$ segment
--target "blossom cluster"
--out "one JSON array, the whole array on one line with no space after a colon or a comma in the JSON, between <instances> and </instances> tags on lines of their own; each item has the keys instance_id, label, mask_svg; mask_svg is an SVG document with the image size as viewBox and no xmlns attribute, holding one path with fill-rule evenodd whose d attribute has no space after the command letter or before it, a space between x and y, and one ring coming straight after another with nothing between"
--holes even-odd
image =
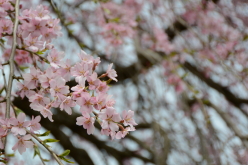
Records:
<instances>
[{"instance_id":1,"label":"blossom cluster","mask_svg":"<svg viewBox=\"0 0 248 165\"><path fill-rule=\"evenodd\" d=\"M41 119L41 117L40 116L32 117L31 121L25 121L26 116L24 113L20 113L16 118L13 117L9 119L0 119L0 149L4 149L4 145L2 139L8 135L10 133L12 133L16 138L17 136L18 140L16 144L12 147L12 150L18 150L20 154L21 154L26 151L26 148L33 148L34 143L31 141L30 140L32 136L26 132L28 129L31 133L35 133L33 132L40 130L41 126L39 122Z\"/></svg>"},{"instance_id":2,"label":"blossom cluster","mask_svg":"<svg viewBox=\"0 0 248 165\"><path fill-rule=\"evenodd\" d=\"M137 125L133 118L134 112L130 110L122 112L122 117L114 108L115 101L107 92L109 88L108 83L112 80L116 81L117 74L110 63L106 72L99 76L96 71L97 67L100 63L100 59L87 54L83 50L79 55L80 61L74 64L70 59L64 60L65 54L56 50L51 43L53 39L61 35L59 23L59 19L53 19L46 7L39 5L35 9L21 10L19 18L19 23L17 33L17 45L14 59L18 66L26 63L30 64L30 73L26 73L20 72L20 78L16 84L18 90L15 96L26 97L29 99L31 109L40 112L43 117L48 119L53 123L53 108L57 108L71 115L73 110L72 108L76 106L80 107L81 116L77 118L76 124L81 125L86 129L88 134L92 134L95 128L94 125L95 121L99 122L102 127L101 133L112 137L118 139L125 137L128 132L135 130L134 126ZM22 154L28 148L32 148L34 144L31 140L31 135L27 133L29 131L33 133L41 128L39 122L41 119L40 115L30 120L32 121L25 121L26 117L24 113L20 113L16 118L13 112L10 119L5 119L0 111L0 149L4 149L3 139L11 132L19 141L13 146L12 150L17 150ZM0 64L0 69L3 69L2 64L7 64L11 53L10 45L12 45L13 35L13 21L12 16L15 11L9 0L3 0L0 4L0 41L6 46ZM65 84L75 78L77 85L70 87ZM48 56L43 57L43 53L49 50ZM7 104L2 102L1 107Z\"/></svg>"},{"instance_id":3,"label":"blossom cluster","mask_svg":"<svg viewBox=\"0 0 248 165\"><path fill-rule=\"evenodd\" d=\"M49 50L53 48L51 41L61 35L60 29L62 28L59 25L60 20L52 18L49 11L45 6L40 5L35 9L26 9L21 12L19 18L20 23L18 27L17 34L17 48L15 57L15 61L20 65L27 63L32 63L31 53L43 52ZM13 10L12 4L7 0L2 4L0 5L3 9L4 13L0 13L0 38L4 37L8 45L12 45L13 22L7 12ZM10 54L10 48L6 48L3 54L4 61L8 61Z\"/></svg>"},{"instance_id":4,"label":"blossom cluster","mask_svg":"<svg viewBox=\"0 0 248 165\"><path fill-rule=\"evenodd\" d=\"M152 32L153 35L147 33L143 33L142 38L142 45L146 47L150 48L156 51L163 52L168 54L175 50L175 49L174 45L170 42L168 37L166 33L164 33L162 29L157 27L153 27Z\"/></svg>"},{"instance_id":5,"label":"blossom cluster","mask_svg":"<svg viewBox=\"0 0 248 165\"><path fill-rule=\"evenodd\" d=\"M204 59L206 58L213 62L214 63L218 64L220 59L226 59L230 53L231 52L235 49L242 38L242 34L236 29L231 26L225 21L225 17L219 13L213 10L217 7L214 3L210 2L208 3L207 3L205 8L203 8L202 4L192 5L194 6L194 10L192 10L192 6L188 6L186 11L183 15L183 17L188 24L191 25L197 25L197 28L202 37L205 36L210 36L211 38L210 42L209 47L203 47L199 52L199 57ZM213 41L218 40L218 43ZM194 37L196 35L190 35Z\"/></svg>"},{"instance_id":6,"label":"blossom cluster","mask_svg":"<svg viewBox=\"0 0 248 165\"><path fill-rule=\"evenodd\" d=\"M70 60L63 61L64 53L60 52L53 48L49 53L47 57L50 64L48 68L43 71L37 68L31 68L29 73L23 74L24 82L18 82L17 85L20 91L18 93L22 98L26 96L31 103L30 106L33 110L39 111L43 116L53 122L52 115L53 117L52 108L58 108L68 113L69 115L72 114L72 108L78 105L83 116L77 118L77 124L82 125L87 130L88 134L92 134L94 131L94 121L99 121L102 127L102 134L109 135L113 138L121 139L130 131L135 131L134 125L136 125L133 119L133 111L124 111L121 120L121 117L113 107L115 102L107 92L109 88L108 83L111 80L117 81L116 77L117 77L116 71L112 68L112 64L109 65L106 73L99 76L95 71L100 62L100 58L95 58L87 54L83 50L79 55L80 61L73 65ZM78 85L71 87L67 86L66 82L70 81L73 76ZM102 81L106 77L110 79L107 81Z\"/></svg>"},{"instance_id":7,"label":"blossom cluster","mask_svg":"<svg viewBox=\"0 0 248 165\"><path fill-rule=\"evenodd\" d=\"M135 29L134 29L137 25L136 16L138 11L139 12L140 10L142 5L138 3L133 0L128 0L122 5L117 5L117 4L113 2L101 3L99 9L98 13L99 17L98 22L101 27L103 27L102 35L106 41L110 43L115 46L117 46L123 44L123 42L124 38L129 37L133 37L135 33Z\"/></svg>"},{"instance_id":8,"label":"blossom cluster","mask_svg":"<svg viewBox=\"0 0 248 165\"><path fill-rule=\"evenodd\" d=\"M61 35L59 23L61 21L58 19L54 19L50 16L50 12L44 6L40 5L35 10L31 9L27 9L22 11L21 16L19 17L21 25L19 26L18 31L18 46L32 52L43 51L49 49L50 49L54 46L51 45L52 38L53 39Z\"/></svg>"},{"instance_id":9,"label":"blossom cluster","mask_svg":"<svg viewBox=\"0 0 248 165\"><path fill-rule=\"evenodd\" d=\"M0 37L1 39L3 35L8 35L12 34L13 28L13 23L10 18L6 17L8 16L8 12L10 12L14 10L14 8L9 1L10 0L3 0L0 4Z\"/></svg>"}]
</instances>

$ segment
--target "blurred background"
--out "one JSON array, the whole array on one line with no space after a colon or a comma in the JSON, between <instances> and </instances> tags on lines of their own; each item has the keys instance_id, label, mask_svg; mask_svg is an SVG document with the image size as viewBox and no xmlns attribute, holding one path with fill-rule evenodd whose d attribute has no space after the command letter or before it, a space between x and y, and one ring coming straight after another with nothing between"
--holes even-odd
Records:
<instances>
[{"instance_id":1,"label":"blurred background","mask_svg":"<svg viewBox=\"0 0 248 165\"><path fill-rule=\"evenodd\" d=\"M171 165L248 165L248 92L248 64L247 45L248 33L247 29L248 21L248 2L244 0L93 0L57 0L29 1L21 1L23 8L42 4L48 7L53 14L53 18L59 18L62 28L62 36L53 43L59 51L64 51L67 57L75 61L79 60L77 56L81 49L94 56L99 56L102 62L98 70L99 75L105 71L108 64L113 63L118 75L118 82L111 83L110 93L116 100L115 108L119 111L132 109L135 113L136 130L120 140L112 140L104 135L100 134L99 125L95 124L98 128L93 135L88 135L85 129L75 124L77 118L80 114L69 115L59 110L54 110L56 114L53 123L44 118L40 121L45 130L50 130L53 137L61 141L53 146L56 153L66 149L71 151L70 155L71 160L80 165ZM37 114L30 109L28 99L14 98L13 104L30 116ZM30 150L19 160L32 164L40 164L38 159L30 160L29 156L34 153ZM45 150L43 154L46 159L51 160L49 164L56 164L51 156ZM76 82L72 81L67 85L74 86Z\"/></svg>"}]
</instances>

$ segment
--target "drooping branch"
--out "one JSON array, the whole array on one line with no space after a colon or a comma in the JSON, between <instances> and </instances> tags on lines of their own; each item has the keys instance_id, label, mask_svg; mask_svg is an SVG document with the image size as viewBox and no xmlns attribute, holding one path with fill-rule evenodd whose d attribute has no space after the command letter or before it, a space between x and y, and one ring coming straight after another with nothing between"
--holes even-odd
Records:
<instances>
[{"instance_id":1,"label":"drooping branch","mask_svg":"<svg viewBox=\"0 0 248 165\"><path fill-rule=\"evenodd\" d=\"M77 148L70 143L67 142L70 141L70 137L66 136L60 129L62 125L70 129L74 134L79 136L84 139L96 146L99 150L104 150L111 155L118 161L121 163L122 162L126 159L133 158L137 158L145 162L149 162L153 163L154 162L153 157L149 158L142 156L137 153L125 148L121 151L107 145L105 141L100 140L96 137L92 135L90 137L87 133L82 127L76 125L76 119L79 115L76 114L70 115L64 112L62 112L58 110L57 112L56 110L56 115L53 116L54 121L51 125L51 122L47 119L42 119L40 123L45 128L53 133L55 137L61 140L61 145L66 149L72 150L71 151L70 157L71 156L79 163L83 165L84 164L93 164L92 161L86 152L82 149ZM15 98L13 102L14 105L23 110L26 114L30 116L35 115L35 116L40 114L39 113L30 109L28 99ZM147 128L146 124L142 125L140 127ZM138 126L137 129L139 128Z\"/></svg>"},{"instance_id":2,"label":"drooping branch","mask_svg":"<svg viewBox=\"0 0 248 165\"><path fill-rule=\"evenodd\" d=\"M8 84L6 93L6 101L7 99L6 106L6 113L5 117L8 118L10 117L10 114L11 98L12 85L14 73L14 56L16 51L17 41L17 29L19 21L18 16L19 18L19 0L16 0L15 7L15 19L14 23L13 36L11 52L9 60L10 71L9 76Z\"/></svg>"},{"instance_id":3,"label":"drooping branch","mask_svg":"<svg viewBox=\"0 0 248 165\"><path fill-rule=\"evenodd\" d=\"M231 103L238 108L241 108L242 106L242 104L248 104L248 100L236 97L228 88L221 85L215 82L211 79L206 77L203 72L199 70L194 66L191 64L187 62L183 64L183 67L187 69L189 71L194 75L204 82L210 87L214 89L220 93L223 94L226 99Z\"/></svg>"},{"instance_id":4,"label":"drooping branch","mask_svg":"<svg viewBox=\"0 0 248 165\"><path fill-rule=\"evenodd\" d=\"M59 165L63 165L63 164L58 157L54 152L54 151L51 150L48 146L44 144L42 140L34 134L27 130L28 133L34 138L42 145L46 148L55 159Z\"/></svg>"}]
</instances>

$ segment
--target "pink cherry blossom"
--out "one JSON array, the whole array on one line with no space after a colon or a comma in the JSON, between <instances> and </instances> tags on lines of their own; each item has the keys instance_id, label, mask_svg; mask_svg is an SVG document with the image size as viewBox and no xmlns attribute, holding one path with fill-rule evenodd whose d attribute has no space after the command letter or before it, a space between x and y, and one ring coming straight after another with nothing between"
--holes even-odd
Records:
<instances>
[{"instance_id":1,"label":"pink cherry blossom","mask_svg":"<svg viewBox=\"0 0 248 165\"><path fill-rule=\"evenodd\" d=\"M96 89L98 86L100 82L101 81L97 78L97 74L95 71L92 75L87 77L87 80L89 84L89 89L92 90Z\"/></svg>"},{"instance_id":2,"label":"pink cherry blossom","mask_svg":"<svg viewBox=\"0 0 248 165\"><path fill-rule=\"evenodd\" d=\"M123 119L123 122L124 126L128 126L129 125L130 126L134 126L138 124L134 121L133 117L134 115L134 111L128 110L129 111L125 111L127 110L123 111L122 115Z\"/></svg>"},{"instance_id":3,"label":"pink cherry blossom","mask_svg":"<svg viewBox=\"0 0 248 165\"><path fill-rule=\"evenodd\" d=\"M34 84L28 85L29 82L24 81L24 84L20 82L17 82L17 86L19 90L18 94L23 98L25 97L23 96L28 96L29 95L30 89L34 89L35 88Z\"/></svg>"},{"instance_id":4,"label":"pink cherry blossom","mask_svg":"<svg viewBox=\"0 0 248 165\"><path fill-rule=\"evenodd\" d=\"M27 128L30 124L30 122L29 121L25 121L26 115L24 113L20 113L17 117L18 118L11 118L10 121L9 121L12 126L13 124L13 126L11 130L14 135L20 134L21 135L25 135L26 133L26 126Z\"/></svg>"},{"instance_id":5,"label":"pink cherry blossom","mask_svg":"<svg viewBox=\"0 0 248 165\"><path fill-rule=\"evenodd\" d=\"M29 134L24 136L19 138L18 142L12 147L12 150L16 151L18 148L19 153L21 154L26 151L26 148L33 148L34 143L30 141L29 140L33 137Z\"/></svg>"},{"instance_id":6,"label":"pink cherry blossom","mask_svg":"<svg viewBox=\"0 0 248 165\"><path fill-rule=\"evenodd\" d=\"M20 65L22 65L26 63L31 63L32 61L31 57L30 56L29 52L22 50L17 50L16 52L18 53L16 54L14 59L15 59L16 62Z\"/></svg>"},{"instance_id":7,"label":"pink cherry blossom","mask_svg":"<svg viewBox=\"0 0 248 165\"><path fill-rule=\"evenodd\" d=\"M71 88L71 90L75 92L75 93L79 93L83 92L85 88L85 84L86 78L81 78L83 79L79 79L78 83L79 84Z\"/></svg>"},{"instance_id":8,"label":"pink cherry blossom","mask_svg":"<svg viewBox=\"0 0 248 165\"><path fill-rule=\"evenodd\" d=\"M77 104L80 105L80 111L82 112L87 111L85 112L91 113L93 109L92 104L93 106L93 100L89 93L87 92L82 92L81 95L81 97L77 98Z\"/></svg>"},{"instance_id":9,"label":"pink cherry blossom","mask_svg":"<svg viewBox=\"0 0 248 165\"><path fill-rule=\"evenodd\" d=\"M106 82L104 82L100 81L96 89L97 92L100 93L106 93L107 92L109 88Z\"/></svg>"},{"instance_id":10,"label":"pink cherry blossom","mask_svg":"<svg viewBox=\"0 0 248 165\"><path fill-rule=\"evenodd\" d=\"M60 109L63 110L64 109L70 116L72 113L71 107L72 107L76 106L76 103L72 100L71 96L67 96L69 97L63 97L63 99L61 100L63 100L61 104L60 105Z\"/></svg>"},{"instance_id":11,"label":"pink cherry blossom","mask_svg":"<svg viewBox=\"0 0 248 165\"><path fill-rule=\"evenodd\" d=\"M106 107L113 107L115 103L115 100L111 98L112 96L113 95L108 95L106 99Z\"/></svg>"},{"instance_id":12,"label":"pink cherry blossom","mask_svg":"<svg viewBox=\"0 0 248 165\"><path fill-rule=\"evenodd\" d=\"M46 70L45 74L40 75L38 78L39 78L39 82L40 82L42 87L45 88L49 87L50 85L50 80L55 79L57 79L55 78L59 76L57 75L55 70L52 70L55 68L50 67Z\"/></svg>"},{"instance_id":13,"label":"pink cherry blossom","mask_svg":"<svg viewBox=\"0 0 248 165\"><path fill-rule=\"evenodd\" d=\"M30 123L30 131L33 132L39 130L40 130L41 126L39 122L40 122L41 118L40 116L36 116L35 119L32 115L32 119Z\"/></svg>"},{"instance_id":14,"label":"pink cherry blossom","mask_svg":"<svg viewBox=\"0 0 248 165\"><path fill-rule=\"evenodd\" d=\"M85 53L82 49L79 55L78 53L79 58L84 62L87 63L93 63L94 58L90 55L89 56L86 52Z\"/></svg>"},{"instance_id":15,"label":"pink cherry blossom","mask_svg":"<svg viewBox=\"0 0 248 165\"><path fill-rule=\"evenodd\" d=\"M106 107L106 100L108 95L104 93L99 93L97 96L93 97L92 96L92 101L94 105L94 108L98 110L100 110L105 107Z\"/></svg>"},{"instance_id":16,"label":"pink cherry blossom","mask_svg":"<svg viewBox=\"0 0 248 165\"><path fill-rule=\"evenodd\" d=\"M80 117L77 117L77 121L76 124L79 125L83 125L84 128L87 129L87 134L93 134L93 133L95 129L94 125L95 119L96 118L90 117L90 115L86 112L85 111L81 114L84 116Z\"/></svg>"},{"instance_id":17,"label":"pink cherry blossom","mask_svg":"<svg viewBox=\"0 0 248 165\"><path fill-rule=\"evenodd\" d=\"M79 80L86 77L91 74L93 65L93 63L92 63L80 62L82 63L78 63L73 67L72 68L71 72L73 76L77 77L75 78L76 82L79 82Z\"/></svg>"},{"instance_id":18,"label":"pink cherry blossom","mask_svg":"<svg viewBox=\"0 0 248 165\"><path fill-rule=\"evenodd\" d=\"M11 128L10 125L10 119L5 119L5 120L0 118L0 124L1 132L1 136L6 136L8 132L8 129Z\"/></svg>"},{"instance_id":19,"label":"pink cherry blossom","mask_svg":"<svg viewBox=\"0 0 248 165\"><path fill-rule=\"evenodd\" d=\"M8 1L10 0L1 0L0 3L1 1L0 6L0 7L7 11L8 10L12 11L13 9L14 11L14 8L10 2Z\"/></svg>"},{"instance_id":20,"label":"pink cherry blossom","mask_svg":"<svg viewBox=\"0 0 248 165\"><path fill-rule=\"evenodd\" d=\"M117 79L114 77L117 77L117 74L115 70L113 69L111 69L113 65L113 63L109 64L109 65L106 73L109 78L117 82Z\"/></svg>"},{"instance_id":21,"label":"pink cherry blossom","mask_svg":"<svg viewBox=\"0 0 248 165\"><path fill-rule=\"evenodd\" d=\"M59 52L55 49L52 49L50 53L49 53L47 58L50 63L51 66L55 68L59 68L60 63L64 56L65 56L63 52Z\"/></svg>"},{"instance_id":22,"label":"pink cherry blossom","mask_svg":"<svg viewBox=\"0 0 248 165\"><path fill-rule=\"evenodd\" d=\"M107 108L103 110L99 113L99 117L102 119L102 123L101 125L103 129L108 129L108 128L112 130L110 131L118 131L119 128L116 122L119 122L121 120L120 116L116 111L114 108Z\"/></svg>"},{"instance_id":23,"label":"pink cherry blossom","mask_svg":"<svg viewBox=\"0 0 248 165\"><path fill-rule=\"evenodd\" d=\"M39 18L40 17L36 17L32 19L31 20L29 23L30 24L32 24L28 26L31 27L29 30L30 32L31 30L32 36L37 37L41 36L39 35L44 35L46 33L47 29L46 24L47 24L47 20ZM27 28L23 27L23 29L29 29Z\"/></svg>"},{"instance_id":24,"label":"pink cherry blossom","mask_svg":"<svg viewBox=\"0 0 248 165\"><path fill-rule=\"evenodd\" d=\"M3 144L1 136L0 137L0 149L4 149L4 144Z\"/></svg>"},{"instance_id":25,"label":"pink cherry blossom","mask_svg":"<svg viewBox=\"0 0 248 165\"><path fill-rule=\"evenodd\" d=\"M0 32L3 33L11 34L13 29L13 22L11 20L7 19L0 19Z\"/></svg>"},{"instance_id":26,"label":"pink cherry blossom","mask_svg":"<svg viewBox=\"0 0 248 165\"><path fill-rule=\"evenodd\" d=\"M51 87L50 91L52 96L54 97L56 95L63 95L69 93L69 87L65 85L65 80L63 78L59 77L60 78L52 79L50 82L50 87Z\"/></svg>"},{"instance_id":27,"label":"pink cherry blossom","mask_svg":"<svg viewBox=\"0 0 248 165\"><path fill-rule=\"evenodd\" d=\"M35 86L35 88L38 84L38 78L40 74L40 71L36 69L33 67L30 68L30 73L27 73L23 75L24 81L28 82L27 85L28 86Z\"/></svg>"},{"instance_id":28,"label":"pink cherry blossom","mask_svg":"<svg viewBox=\"0 0 248 165\"><path fill-rule=\"evenodd\" d=\"M112 129L107 128L109 129L101 129L101 133L102 135L111 136L112 141L115 137L116 135L116 132L111 130Z\"/></svg>"},{"instance_id":29,"label":"pink cherry blossom","mask_svg":"<svg viewBox=\"0 0 248 165\"><path fill-rule=\"evenodd\" d=\"M58 72L59 72L60 75L67 81L69 81L71 78L71 70L72 64L71 66L71 61L72 60L68 59L64 62L61 62L60 65L61 67Z\"/></svg>"},{"instance_id":30,"label":"pink cherry blossom","mask_svg":"<svg viewBox=\"0 0 248 165\"><path fill-rule=\"evenodd\" d=\"M29 97L28 97L30 102L31 102L30 106L31 108L35 107L35 105L39 104L44 106L50 103L50 99L49 98L44 96L42 93L43 92L37 93L33 91L29 93Z\"/></svg>"},{"instance_id":31,"label":"pink cherry blossom","mask_svg":"<svg viewBox=\"0 0 248 165\"><path fill-rule=\"evenodd\" d=\"M46 48L45 47L46 42L37 37L34 37L30 35L28 37L24 39L24 47L28 50L32 52L37 52L42 50Z\"/></svg>"},{"instance_id":32,"label":"pink cherry blossom","mask_svg":"<svg viewBox=\"0 0 248 165\"><path fill-rule=\"evenodd\" d=\"M133 127L127 127L122 130L117 132L115 137L117 138L115 139L120 139L125 137L128 133L130 131L135 131L135 128Z\"/></svg>"},{"instance_id":33,"label":"pink cherry blossom","mask_svg":"<svg viewBox=\"0 0 248 165\"><path fill-rule=\"evenodd\" d=\"M39 104L37 104L33 106L33 109L40 112L43 116L45 118L49 117L47 118L52 122L53 122L52 115L53 115L49 108L47 106L43 106Z\"/></svg>"}]
</instances>

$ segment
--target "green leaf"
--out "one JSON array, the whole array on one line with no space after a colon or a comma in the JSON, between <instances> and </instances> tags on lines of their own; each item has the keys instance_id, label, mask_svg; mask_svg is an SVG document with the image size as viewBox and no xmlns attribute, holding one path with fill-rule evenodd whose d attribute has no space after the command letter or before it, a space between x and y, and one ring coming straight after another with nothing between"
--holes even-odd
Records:
<instances>
[{"instance_id":1,"label":"green leaf","mask_svg":"<svg viewBox=\"0 0 248 165\"><path fill-rule=\"evenodd\" d=\"M19 115L20 113L24 113L22 110L17 107L14 108L14 109L16 113L16 115Z\"/></svg>"},{"instance_id":2,"label":"green leaf","mask_svg":"<svg viewBox=\"0 0 248 165\"><path fill-rule=\"evenodd\" d=\"M38 136L48 136L50 133L50 131L46 131L45 133L41 134L35 134Z\"/></svg>"},{"instance_id":3,"label":"green leaf","mask_svg":"<svg viewBox=\"0 0 248 165\"><path fill-rule=\"evenodd\" d=\"M79 45L82 49L83 48L86 46L82 43L79 43Z\"/></svg>"},{"instance_id":4,"label":"green leaf","mask_svg":"<svg viewBox=\"0 0 248 165\"><path fill-rule=\"evenodd\" d=\"M26 66L19 66L19 68L23 71L26 69L30 68Z\"/></svg>"},{"instance_id":5,"label":"green leaf","mask_svg":"<svg viewBox=\"0 0 248 165\"><path fill-rule=\"evenodd\" d=\"M109 79L105 82L108 84L113 80L111 79Z\"/></svg>"},{"instance_id":6,"label":"green leaf","mask_svg":"<svg viewBox=\"0 0 248 165\"><path fill-rule=\"evenodd\" d=\"M208 100L203 100L203 103L207 105L210 105L210 101Z\"/></svg>"},{"instance_id":7,"label":"green leaf","mask_svg":"<svg viewBox=\"0 0 248 165\"><path fill-rule=\"evenodd\" d=\"M10 157L14 157L15 155L13 152L12 154L8 154L5 156Z\"/></svg>"},{"instance_id":8,"label":"green leaf","mask_svg":"<svg viewBox=\"0 0 248 165\"><path fill-rule=\"evenodd\" d=\"M6 164L7 164L7 161L3 160L0 160L0 162L2 162Z\"/></svg>"},{"instance_id":9,"label":"green leaf","mask_svg":"<svg viewBox=\"0 0 248 165\"><path fill-rule=\"evenodd\" d=\"M61 157L61 159L68 163L75 163L70 161L68 161L70 160L63 157Z\"/></svg>"},{"instance_id":10,"label":"green leaf","mask_svg":"<svg viewBox=\"0 0 248 165\"><path fill-rule=\"evenodd\" d=\"M181 78L181 79L185 79L187 77L188 73L187 71Z\"/></svg>"},{"instance_id":11,"label":"green leaf","mask_svg":"<svg viewBox=\"0 0 248 165\"><path fill-rule=\"evenodd\" d=\"M44 55L42 54L45 52L39 51L37 52L36 53L36 54L40 55Z\"/></svg>"},{"instance_id":12,"label":"green leaf","mask_svg":"<svg viewBox=\"0 0 248 165\"><path fill-rule=\"evenodd\" d=\"M68 30L68 32L71 36L73 34L74 30L70 30L72 29Z\"/></svg>"},{"instance_id":13,"label":"green leaf","mask_svg":"<svg viewBox=\"0 0 248 165\"><path fill-rule=\"evenodd\" d=\"M42 142L47 143L58 142L60 140L52 139L46 139Z\"/></svg>"},{"instance_id":14,"label":"green leaf","mask_svg":"<svg viewBox=\"0 0 248 165\"><path fill-rule=\"evenodd\" d=\"M33 159L36 155L40 155L40 151L37 145L34 145L34 154Z\"/></svg>"},{"instance_id":15,"label":"green leaf","mask_svg":"<svg viewBox=\"0 0 248 165\"><path fill-rule=\"evenodd\" d=\"M110 19L109 22L112 22L119 23L120 19L121 18L115 17L117 18Z\"/></svg>"},{"instance_id":16,"label":"green leaf","mask_svg":"<svg viewBox=\"0 0 248 165\"><path fill-rule=\"evenodd\" d=\"M36 54L41 55L43 55L45 51L46 53L47 49L43 49L43 50L36 52Z\"/></svg>"},{"instance_id":17,"label":"green leaf","mask_svg":"<svg viewBox=\"0 0 248 165\"><path fill-rule=\"evenodd\" d=\"M51 160L45 159L41 159L45 162L49 162Z\"/></svg>"},{"instance_id":18,"label":"green leaf","mask_svg":"<svg viewBox=\"0 0 248 165\"><path fill-rule=\"evenodd\" d=\"M110 0L101 0L99 1L105 3L109 1Z\"/></svg>"},{"instance_id":19,"label":"green leaf","mask_svg":"<svg viewBox=\"0 0 248 165\"><path fill-rule=\"evenodd\" d=\"M136 22L140 22L142 20L140 16L137 16L136 18Z\"/></svg>"},{"instance_id":20,"label":"green leaf","mask_svg":"<svg viewBox=\"0 0 248 165\"><path fill-rule=\"evenodd\" d=\"M3 87L0 91L0 95L4 90L5 88Z\"/></svg>"},{"instance_id":21,"label":"green leaf","mask_svg":"<svg viewBox=\"0 0 248 165\"><path fill-rule=\"evenodd\" d=\"M66 150L61 154L60 153L59 157L63 157L68 155L70 152L70 150Z\"/></svg>"},{"instance_id":22,"label":"green leaf","mask_svg":"<svg viewBox=\"0 0 248 165\"><path fill-rule=\"evenodd\" d=\"M66 23L65 22L65 26L68 26L74 24L72 23L74 22L70 21Z\"/></svg>"},{"instance_id":23,"label":"green leaf","mask_svg":"<svg viewBox=\"0 0 248 165\"><path fill-rule=\"evenodd\" d=\"M111 12L109 9L105 8L103 9L106 14L110 14Z\"/></svg>"},{"instance_id":24,"label":"green leaf","mask_svg":"<svg viewBox=\"0 0 248 165\"><path fill-rule=\"evenodd\" d=\"M1 39L0 40L0 41L3 45L5 42L5 40Z\"/></svg>"},{"instance_id":25,"label":"green leaf","mask_svg":"<svg viewBox=\"0 0 248 165\"><path fill-rule=\"evenodd\" d=\"M244 41L246 41L248 39L248 35L244 35L243 40Z\"/></svg>"}]
</instances>

